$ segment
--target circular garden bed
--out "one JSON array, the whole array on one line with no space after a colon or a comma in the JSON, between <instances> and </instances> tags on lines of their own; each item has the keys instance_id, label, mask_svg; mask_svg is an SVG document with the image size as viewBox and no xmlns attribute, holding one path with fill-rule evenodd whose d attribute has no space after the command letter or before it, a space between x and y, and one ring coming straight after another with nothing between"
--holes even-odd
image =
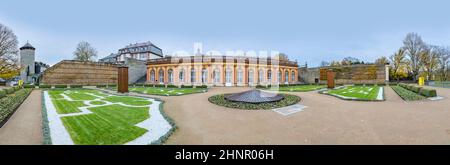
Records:
<instances>
[{"instance_id":1,"label":"circular garden bed","mask_svg":"<svg viewBox=\"0 0 450 165\"><path fill-rule=\"evenodd\" d=\"M231 108L249 110L266 110L284 107L292 105L297 103L302 99L299 97L294 95L286 94L279 94L285 97L284 98L278 101L271 102L257 103L251 103L241 102L231 101L226 99L226 96L233 95L231 94L222 94L218 95L212 96L208 98L209 102L210 102L217 105L226 107Z\"/></svg>"}]
</instances>

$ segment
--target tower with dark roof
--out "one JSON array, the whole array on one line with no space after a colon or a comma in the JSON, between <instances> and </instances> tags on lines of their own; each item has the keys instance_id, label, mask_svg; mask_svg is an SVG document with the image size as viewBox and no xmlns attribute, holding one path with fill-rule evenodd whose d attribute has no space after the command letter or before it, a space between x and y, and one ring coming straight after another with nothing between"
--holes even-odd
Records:
<instances>
[{"instance_id":1,"label":"tower with dark roof","mask_svg":"<svg viewBox=\"0 0 450 165\"><path fill-rule=\"evenodd\" d=\"M20 64L21 68L22 68L20 77L24 82L25 83L34 83L32 76L34 75L35 71L35 49L31 44L27 42L25 45L20 48Z\"/></svg>"}]
</instances>

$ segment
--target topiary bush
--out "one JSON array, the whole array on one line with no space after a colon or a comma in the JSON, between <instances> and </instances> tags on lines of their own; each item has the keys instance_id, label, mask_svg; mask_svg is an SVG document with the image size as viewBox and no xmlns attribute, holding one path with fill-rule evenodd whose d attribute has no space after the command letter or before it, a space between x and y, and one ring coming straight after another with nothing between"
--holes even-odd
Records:
<instances>
[{"instance_id":1,"label":"topiary bush","mask_svg":"<svg viewBox=\"0 0 450 165\"><path fill-rule=\"evenodd\" d=\"M27 84L28 85L24 85L24 88L35 88L35 85Z\"/></svg>"},{"instance_id":2,"label":"topiary bush","mask_svg":"<svg viewBox=\"0 0 450 165\"><path fill-rule=\"evenodd\" d=\"M206 85L202 85L200 86L196 86L196 88L208 88L208 86Z\"/></svg>"},{"instance_id":3,"label":"topiary bush","mask_svg":"<svg viewBox=\"0 0 450 165\"><path fill-rule=\"evenodd\" d=\"M105 85L96 85L97 88L105 88L107 86Z\"/></svg>"},{"instance_id":4,"label":"topiary bush","mask_svg":"<svg viewBox=\"0 0 450 165\"><path fill-rule=\"evenodd\" d=\"M6 91L4 90L0 90L0 99L6 96Z\"/></svg>"},{"instance_id":5,"label":"topiary bush","mask_svg":"<svg viewBox=\"0 0 450 165\"><path fill-rule=\"evenodd\" d=\"M436 97L437 95L437 93L435 89L428 89L422 88L419 93L421 95L427 97Z\"/></svg>"},{"instance_id":6,"label":"topiary bush","mask_svg":"<svg viewBox=\"0 0 450 165\"><path fill-rule=\"evenodd\" d=\"M191 85L181 85L181 88L193 88L193 86Z\"/></svg>"},{"instance_id":7,"label":"topiary bush","mask_svg":"<svg viewBox=\"0 0 450 165\"><path fill-rule=\"evenodd\" d=\"M416 93L419 93L422 88L423 87L412 86L410 87L411 91L412 91Z\"/></svg>"},{"instance_id":8,"label":"topiary bush","mask_svg":"<svg viewBox=\"0 0 450 165\"><path fill-rule=\"evenodd\" d=\"M155 86L155 87L162 88L166 87L165 86L164 84L158 84L156 85Z\"/></svg>"},{"instance_id":9,"label":"topiary bush","mask_svg":"<svg viewBox=\"0 0 450 165\"><path fill-rule=\"evenodd\" d=\"M15 90L12 86L11 88L4 89L6 92L6 94L12 94L16 91Z\"/></svg>"},{"instance_id":10,"label":"topiary bush","mask_svg":"<svg viewBox=\"0 0 450 165\"><path fill-rule=\"evenodd\" d=\"M167 85L167 88L178 88L178 86L174 85Z\"/></svg>"},{"instance_id":11,"label":"topiary bush","mask_svg":"<svg viewBox=\"0 0 450 165\"><path fill-rule=\"evenodd\" d=\"M39 88L51 88L51 85L39 85Z\"/></svg>"},{"instance_id":12,"label":"topiary bush","mask_svg":"<svg viewBox=\"0 0 450 165\"><path fill-rule=\"evenodd\" d=\"M84 86L80 85L70 85L70 88L82 88Z\"/></svg>"},{"instance_id":13,"label":"topiary bush","mask_svg":"<svg viewBox=\"0 0 450 165\"><path fill-rule=\"evenodd\" d=\"M67 88L68 85L54 85L55 88Z\"/></svg>"},{"instance_id":14,"label":"topiary bush","mask_svg":"<svg viewBox=\"0 0 450 165\"><path fill-rule=\"evenodd\" d=\"M154 87L154 85L152 84L144 84L144 87Z\"/></svg>"},{"instance_id":15,"label":"topiary bush","mask_svg":"<svg viewBox=\"0 0 450 165\"><path fill-rule=\"evenodd\" d=\"M260 85L256 85L256 88L263 89L261 88L266 88L266 86Z\"/></svg>"}]
</instances>

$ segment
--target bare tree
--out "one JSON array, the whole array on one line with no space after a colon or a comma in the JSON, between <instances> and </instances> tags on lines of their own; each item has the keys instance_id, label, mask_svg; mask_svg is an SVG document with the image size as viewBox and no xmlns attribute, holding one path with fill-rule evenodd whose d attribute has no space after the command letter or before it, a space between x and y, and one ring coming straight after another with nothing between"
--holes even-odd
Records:
<instances>
[{"instance_id":1,"label":"bare tree","mask_svg":"<svg viewBox=\"0 0 450 165\"><path fill-rule=\"evenodd\" d=\"M10 28L7 27L0 23L0 76L3 78L8 79L12 78L18 74L20 70L20 66L19 66L17 61L18 43L17 37Z\"/></svg>"},{"instance_id":2,"label":"bare tree","mask_svg":"<svg viewBox=\"0 0 450 165\"><path fill-rule=\"evenodd\" d=\"M381 65L385 65L389 63L389 60L384 56L381 57L375 60L375 64Z\"/></svg>"},{"instance_id":3,"label":"bare tree","mask_svg":"<svg viewBox=\"0 0 450 165\"><path fill-rule=\"evenodd\" d=\"M438 49L438 47L436 46L431 45L427 45L425 49L420 53L420 63L423 70L426 74L427 81L433 79L433 74L437 67L439 62Z\"/></svg>"},{"instance_id":4,"label":"bare tree","mask_svg":"<svg viewBox=\"0 0 450 165\"><path fill-rule=\"evenodd\" d=\"M420 66L420 56L421 52L425 49L426 46L422 39L418 34L414 33L408 33L406 37L403 42L404 45L403 48L405 51L405 52L409 57L411 64L410 64L412 75L414 80L417 80L417 76L419 72Z\"/></svg>"},{"instance_id":5,"label":"bare tree","mask_svg":"<svg viewBox=\"0 0 450 165\"><path fill-rule=\"evenodd\" d=\"M439 65L438 71L439 75L441 81L447 81L448 74L450 59L450 48L448 47L439 47L437 50Z\"/></svg>"},{"instance_id":6,"label":"bare tree","mask_svg":"<svg viewBox=\"0 0 450 165\"><path fill-rule=\"evenodd\" d=\"M82 41L77 45L77 47L74 53L74 58L75 60L86 61L94 61L97 56L97 52L96 49L91 46L88 42Z\"/></svg>"}]
</instances>

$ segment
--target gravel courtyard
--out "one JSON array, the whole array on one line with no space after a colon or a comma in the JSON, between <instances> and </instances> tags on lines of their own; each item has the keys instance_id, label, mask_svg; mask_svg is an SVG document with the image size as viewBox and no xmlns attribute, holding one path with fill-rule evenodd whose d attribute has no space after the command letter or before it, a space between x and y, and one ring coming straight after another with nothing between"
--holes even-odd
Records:
<instances>
[{"instance_id":1,"label":"gravel courtyard","mask_svg":"<svg viewBox=\"0 0 450 165\"><path fill-rule=\"evenodd\" d=\"M167 114L174 119L179 128L169 139L165 144L450 144L450 89L437 88L439 96L443 96L445 100L433 101L428 100L411 102L405 102L389 87L385 87L386 102L362 102L341 100L332 96L322 95L316 92L294 93L302 98L301 104L308 107L303 111L288 116L284 116L272 111L254 111L236 110L218 106L207 102L208 97L217 94L244 91L251 88L228 88L218 87L210 89L208 93L195 94L186 96L168 97L161 97L165 102L164 108Z\"/></svg>"}]
</instances>

